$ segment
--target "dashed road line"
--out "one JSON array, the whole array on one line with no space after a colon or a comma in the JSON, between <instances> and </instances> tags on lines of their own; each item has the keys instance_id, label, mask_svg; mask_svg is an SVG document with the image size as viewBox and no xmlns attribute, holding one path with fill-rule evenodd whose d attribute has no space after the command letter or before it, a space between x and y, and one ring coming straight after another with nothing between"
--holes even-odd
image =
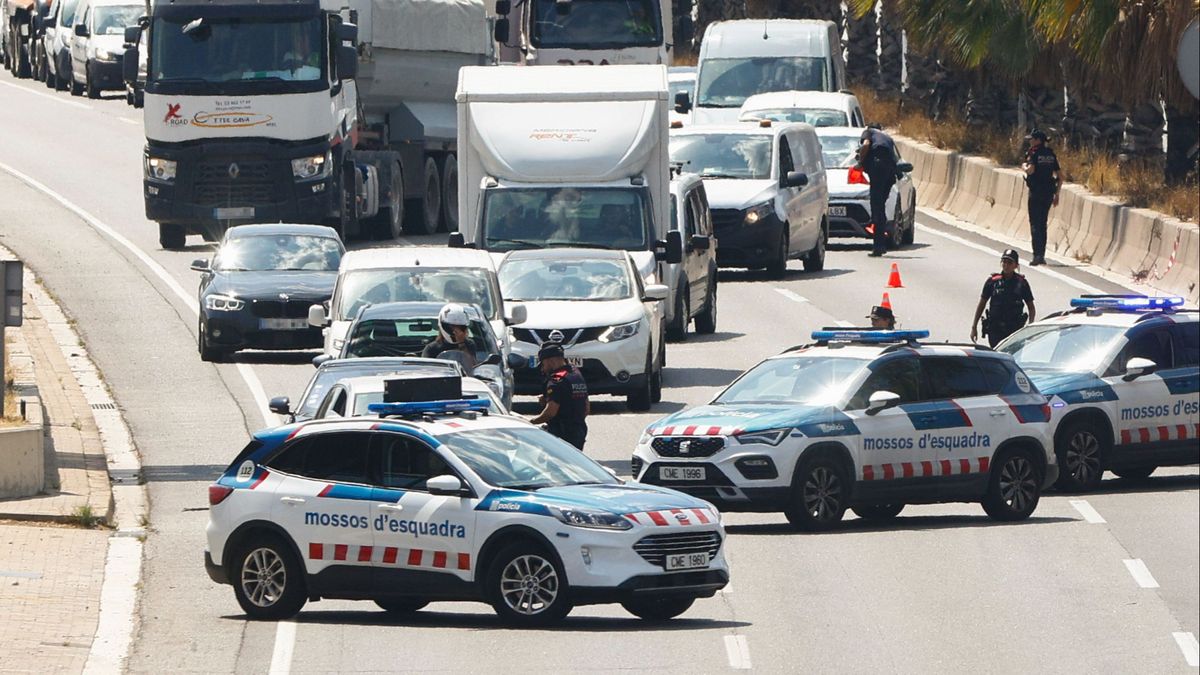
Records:
<instances>
[{"instance_id":1,"label":"dashed road line","mask_svg":"<svg viewBox=\"0 0 1200 675\"><path fill-rule=\"evenodd\" d=\"M1195 668L1200 666L1200 646L1195 635L1190 632L1174 632L1173 636L1183 655L1188 666Z\"/></svg>"},{"instance_id":2,"label":"dashed road line","mask_svg":"<svg viewBox=\"0 0 1200 675\"><path fill-rule=\"evenodd\" d=\"M773 289L781 295L798 303L809 303L808 299L788 289L780 288L775 288Z\"/></svg>"},{"instance_id":3,"label":"dashed road line","mask_svg":"<svg viewBox=\"0 0 1200 675\"><path fill-rule=\"evenodd\" d=\"M1106 520L1093 508L1087 500L1071 500L1070 503L1084 518L1089 523L1097 524L1106 523Z\"/></svg>"},{"instance_id":4,"label":"dashed road line","mask_svg":"<svg viewBox=\"0 0 1200 675\"><path fill-rule=\"evenodd\" d=\"M280 621L277 625L277 631L269 671L269 675L288 675L292 665L297 625L294 621Z\"/></svg>"},{"instance_id":5,"label":"dashed road line","mask_svg":"<svg viewBox=\"0 0 1200 675\"><path fill-rule=\"evenodd\" d=\"M28 94L51 100L66 105L87 110L93 110L92 106L66 98L49 94L18 85L7 81L0 80L0 84L19 90Z\"/></svg>"},{"instance_id":6,"label":"dashed road line","mask_svg":"<svg viewBox=\"0 0 1200 675\"><path fill-rule=\"evenodd\" d=\"M750 670L752 666L747 639L744 635L726 635L724 639L725 646L730 667L734 669L743 669Z\"/></svg>"},{"instance_id":7,"label":"dashed road line","mask_svg":"<svg viewBox=\"0 0 1200 675\"><path fill-rule=\"evenodd\" d=\"M1159 584L1154 578L1145 564L1141 559L1127 559L1123 561L1130 573L1141 588L1152 589L1159 588Z\"/></svg>"}]
</instances>

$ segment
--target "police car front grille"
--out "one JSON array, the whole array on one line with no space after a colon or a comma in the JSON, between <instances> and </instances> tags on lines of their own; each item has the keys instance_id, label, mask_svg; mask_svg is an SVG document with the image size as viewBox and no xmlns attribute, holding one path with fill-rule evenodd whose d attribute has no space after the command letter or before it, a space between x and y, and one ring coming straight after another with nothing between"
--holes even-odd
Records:
<instances>
[{"instance_id":1,"label":"police car front grille","mask_svg":"<svg viewBox=\"0 0 1200 675\"><path fill-rule=\"evenodd\" d=\"M659 437L652 440L652 447L660 457L708 457L724 449L724 437Z\"/></svg>"},{"instance_id":2,"label":"police car front grille","mask_svg":"<svg viewBox=\"0 0 1200 675\"><path fill-rule=\"evenodd\" d=\"M631 457L630 467L631 475L635 480L641 472L644 463L642 459L636 456Z\"/></svg>"},{"instance_id":3,"label":"police car front grille","mask_svg":"<svg viewBox=\"0 0 1200 675\"><path fill-rule=\"evenodd\" d=\"M643 538L636 543L633 548L643 559L655 566L662 566L666 555L706 552L710 561L715 557L721 546L721 539L720 534L714 531L650 535Z\"/></svg>"}]
</instances>

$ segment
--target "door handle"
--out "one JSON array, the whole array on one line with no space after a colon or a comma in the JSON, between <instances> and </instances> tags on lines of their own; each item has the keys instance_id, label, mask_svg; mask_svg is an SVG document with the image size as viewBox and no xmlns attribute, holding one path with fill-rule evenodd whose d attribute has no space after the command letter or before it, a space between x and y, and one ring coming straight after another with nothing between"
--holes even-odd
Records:
<instances>
[{"instance_id":1,"label":"door handle","mask_svg":"<svg viewBox=\"0 0 1200 675\"><path fill-rule=\"evenodd\" d=\"M1005 410L1001 409L992 409L989 414L993 417L1001 417L1006 414Z\"/></svg>"},{"instance_id":2,"label":"door handle","mask_svg":"<svg viewBox=\"0 0 1200 675\"><path fill-rule=\"evenodd\" d=\"M391 503L383 503L376 506L381 510L399 512L403 510L403 506L399 504Z\"/></svg>"},{"instance_id":3,"label":"door handle","mask_svg":"<svg viewBox=\"0 0 1200 675\"><path fill-rule=\"evenodd\" d=\"M305 503L307 501L305 499L296 497L284 496L286 497L281 497L280 501L286 504L292 505L296 505Z\"/></svg>"}]
</instances>

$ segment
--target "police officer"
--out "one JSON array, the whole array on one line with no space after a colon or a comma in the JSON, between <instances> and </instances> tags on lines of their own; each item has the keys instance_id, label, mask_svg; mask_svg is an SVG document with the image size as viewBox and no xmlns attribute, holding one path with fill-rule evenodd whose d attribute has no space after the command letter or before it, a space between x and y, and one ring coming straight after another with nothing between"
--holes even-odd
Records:
<instances>
[{"instance_id":1,"label":"police officer","mask_svg":"<svg viewBox=\"0 0 1200 675\"><path fill-rule=\"evenodd\" d=\"M1057 206L1063 178L1056 155L1047 145L1047 136L1042 130L1034 129L1028 137L1030 145L1022 166L1028 188L1028 211L1031 233L1033 257L1029 265L1034 266L1045 264L1044 256L1046 247L1048 214L1052 206Z\"/></svg>"},{"instance_id":2,"label":"police officer","mask_svg":"<svg viewBox=\"0 0 1200 675\"><path fill-rule=\"evenodd\" d=\"M529 421L534 425L545 424L548 432L566 441L582 451L587 437L586 417L590 412L587 385L580 372L566 361L561 343L544 343L538 353L539 366L545 378L545 393L539 400L545 406L542 412Z\"/></svg>"},{"instance_id":3,"label":"police officer","mask_svg":"<svg viewBox=\"0 0 1200 675\"><path fill-rule=\"evenodd\" d=\"M891 308L882 306L873 306L871 312L866 318L870 319L872 329L889 330L894 330L896 325L894 313Z\"/></svg>"},{"instance_id":4,"label":"police officer","mask_svg":"<svg viewBox=\"0 0 1200 675\"><path fill-rule=\"evenodd\" d=\"M1032 291L1027 279L1016 271L1019 263L1019 257L1017 251L1008 248L1001 256L1002 271L989 277L985 282L980 299L975 312L970 334L972 342L978 341L977 326L985 307L988 306L988 315L983 321L983 331L993 348L1005 338L1026 324L1035 320L1036 313ZM1028 311L1027 317L1022 311L1022 303Z\"/></svg>"},{"instance_id":5,"label":"police officer","mask_svg":"<svg viewBox=\"0 0 1200 675\"><path fill-rule=\"evenodd\" d=\"M862 132L858 158L858 167L867 173L870 181L869 195L870 193L871 219L874 229L873 250L869 255L873 257L881 256L886 252L888 235L888 220L886 212L886 203L896 180L897 165L895 145L893 139L879 128L879 124L872 124Z\"/></svg>"}]
</instances>

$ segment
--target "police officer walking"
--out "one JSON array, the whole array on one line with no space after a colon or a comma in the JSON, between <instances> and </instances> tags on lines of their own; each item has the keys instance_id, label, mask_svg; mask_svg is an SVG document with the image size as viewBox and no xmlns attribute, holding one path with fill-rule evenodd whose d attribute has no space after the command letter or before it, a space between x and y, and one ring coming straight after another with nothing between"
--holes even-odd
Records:
<instances>
[{"instance_id":1,"label":"police officer walking","mask_svg":"<svg viewBox=\"0 0 1200 675\"><path fill-rule=\"evenodd\" d=\"M883 256L887 248L888 234L888 218L886 212L886 203L896 182L897 165L895 145L893 139L881 130L877 124L872 124L862 132L858 154L858 167L867 173L870 181L869 194L870 194L871 220L874 229L873 250L869 255L873 257Z\"/></svg>"},{"instance_id":2,"label":"police officer walking","mask_svg":"<svg viewBox=\"0 0 1200 675\"><path fill-rule=\"evenodd\" d=\"M1005 338L1028 323L1035 320L1036 313L1032 291L1027 279L1017 272L1019 257L1017 251L1008 248L1001 256L1002 272L990 276L985 282L975 313L970 333L971 342L978 341L977 327L985 307L988 306L988 314L983 320L983 332L993 348ZM1022 310L1022 304L1028 311L1027 316Z\"/></svg>"},{"instance_id":3,"label":"police officer walking","mask_svg":"<svg viewBox=\"0 0 1200 675\"><path fill-rule=\"evenodd\" d=\"M544 343L539 351L538 358L541 371L545 377L544 395L538 400L545 405L543 411L529 421L536 425L545 424L548 432L566 441L582 451L586 440L587 432L586 417L590 412L587 385L579 370L569 364L565 358L561 343Z\"/></svg>"},{"instance_id":4,"label":"police officer walking","mask_svg":"<svg viewBox=\"0 0 1200 675\"><path fill-rule=\"evenodd\" d=\"M1022 166L1025 173L1025 181L1028 188L1028 213L1030 225L1033 255L1030 265L1035 266L1045 264L1044 258L1047 236L1047 224L1049 212L1052 206L1057 206L1063 178L1056 154L1048 147L1046 134L1035 128L1028 137L1030 145Z\"/></svg>"}]
</instances>

